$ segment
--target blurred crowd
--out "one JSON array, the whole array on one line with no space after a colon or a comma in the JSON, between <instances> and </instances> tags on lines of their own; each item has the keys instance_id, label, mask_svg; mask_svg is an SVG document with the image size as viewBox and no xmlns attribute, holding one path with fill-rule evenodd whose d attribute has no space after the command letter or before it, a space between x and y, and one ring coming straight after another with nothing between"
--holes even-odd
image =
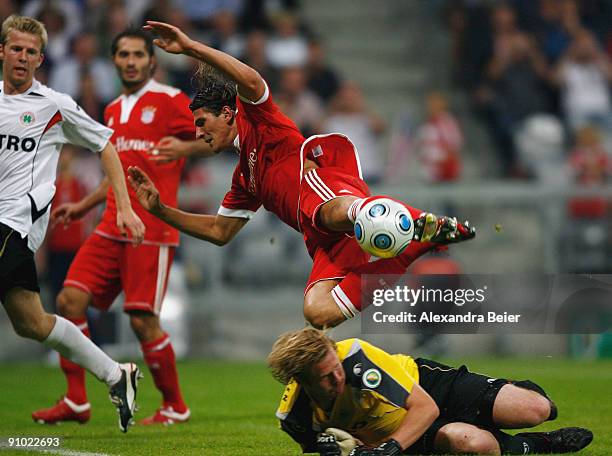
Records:
<instances>
[{"instance_id":1,"label":"blurred crowd","mask_svg":"<svg viewBox=\"0 0 612 456\"><path fill-rule=\"evenodd\" d=\"M307 136L335 131L351 137L362 156L368 179L373 183L381 181L384 170L380 140L386 126L382 118L371 111L357 82L343 79L335 68L328 63L324 45L302 18L298 0L10 0L0 0L0 21L14 13L35 17L44 22L50 35L44 63L37 73L37 79L54 89L71 95L93 118L101 120L105 105L119 95L120 85L110 58L110 44L114 36L128 27L139 27L148 19L168 22L178 26L192 37L239 58L260 72L270 86L277 102ZM156 80L178 87L192 96L198 86L193 78L197 62L187 57L157 52ZM202 170L193 170L197 176L187 177L187 182L202 183Z\"/></svg>"},{"instance_id":2,"label":"blurred crowd","mask_svg":"<svg viewBox=\"0 0 612 456\"><path fill-rule=\"evenodd\" d=\"M344 78L326 54L326 44L312 30L296 0L0 0L0 21L14 13L36 17L44 22L50 35L45 62L36 77L54 89L70 94L93 117L101 121L104 106L120 94L120 85L110 58L111 38L128 27L140 27L147 19L171 22L196 39L231 54L255 68L266 79L279 106L307 136L335 132L347 134L359 152L366 182L373 184L402 180L408 167L418 167L421 177L429 183L450 183L462 180L464 165L465 131L446 94L438 90L423 94L422 119L397 115L390 130L384 118L372 110L357 80ZM493 141L503 179L571 180L578 185L595 186L609 182L612 175L612 103L610 92L612 77L612 0L449 0L441 2L451 41L452 89L466 93L476 116L485 125ZM59 175L57 200L77 199L94 188L100 180L99 162L92 155L69 147ZM195 60L158 51L155 79L178 87L191 96L195 90ZM607 197L575 199L568 204L569 214L577 218L604 218L610 211ZM200 187L208 184L211 164L195 160L186 167L184 185ZM51 246L61 251L76 251L81 228L86 234L94 221L86 220L73 234L74 245L64 245L50 234ZM198 202L192 210L209 211L217 209ZM386 131L392 130L389 146L384 140Z\"/></svg>"},{"instance_id":3,"label":"blurred crowd","mask_svg":"<svg viewBox=\"0 0 612 456\"><path fill-rule=\"evenodd\" d=\"M497 150L504 175L511 178L548 177L561 174L557 168L561 164L565 165L578 183L603 183L611 178L610 158L612 139L612 101L610 95L612 76L612 0L511 0L505 1L459 0L448 3L447 15L452 41L453 79L469 96L478 115L487 126Z\"/></svg>"}]
</instances>

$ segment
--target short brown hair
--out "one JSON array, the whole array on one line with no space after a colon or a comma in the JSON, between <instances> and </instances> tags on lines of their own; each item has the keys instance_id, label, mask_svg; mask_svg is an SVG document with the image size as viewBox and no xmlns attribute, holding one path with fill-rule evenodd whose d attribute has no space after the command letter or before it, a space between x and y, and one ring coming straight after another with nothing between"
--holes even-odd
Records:
<instances>
[{"instance_id":1,"label":"short brown hair","mask_svg":"<svg viewBox=\"0 0 612 456\"><path fill-rule=\"evenodd\" d=\"M17 31L34 35L39 37L41 41L41 52L45 51L48 41L48 35L45 27L43 23L33 18L14 14L8 17L2 24L0 39L1 44L5 45L9 33L12 31Z\"/></svg>"},{"instance_id":2,"label":"short brown hair","mask_svg":"<svg viewBox=\"0 0 612 456\"><path fill-rule=\"evenodd\" d=\"M294 378L299 381L304 380L307 376L310 368L321 361L328 354L329 350L336 350L336 342L330 338L322 331L309 327L300 330L287 332L281 335L274 344L272 350L267 359L272 375L276 380L283 384L287 384Z\"/></svg>"}]
</instances>

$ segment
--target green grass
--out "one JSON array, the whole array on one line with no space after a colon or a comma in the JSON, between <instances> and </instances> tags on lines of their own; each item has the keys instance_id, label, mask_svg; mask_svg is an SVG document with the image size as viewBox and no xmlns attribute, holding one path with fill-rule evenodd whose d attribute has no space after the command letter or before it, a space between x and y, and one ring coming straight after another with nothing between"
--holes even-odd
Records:
<instances>
[{"instance_id":1,"label":"green grass","mask_svg":"<svg viewBox=\"0 0 612 456\"><path fill-rule=\"evenodd\" d=\"M118 430L116 412L108 401L106 388L93 379L88 379L89 397L93 407L92 419L87 425L67 424L56 426L41 426L32 422L29 415L32 410L52 404L64 390L64 380L60 370L31 364L7 364L0 366L0 436L59 436L63 438L62 449L103 453L111 455L248 455L259 456L300 454L298 447L278 429L274 414L282 387L273 381L262 364L212 361L180 362L179 369L184 394L192 410L192 419L188 424L169 427L132 427L125 436ZM612 454L612 437L610 426L612 414L612 362L557 361L548 359L528 360L502 359L465 361L472 370L497 377L528 378L541 384L557 402L560 412L558 420L538 427L545 430L566 426L584 426L593 430L596 439L582 454L586 456L607 456ZM141 418L151 414L159 403L159 397L146 370L139 394L140 411L137 416ZM0 455L41 455L37 452L0 450Z\"/></svg>"}]
</instances>

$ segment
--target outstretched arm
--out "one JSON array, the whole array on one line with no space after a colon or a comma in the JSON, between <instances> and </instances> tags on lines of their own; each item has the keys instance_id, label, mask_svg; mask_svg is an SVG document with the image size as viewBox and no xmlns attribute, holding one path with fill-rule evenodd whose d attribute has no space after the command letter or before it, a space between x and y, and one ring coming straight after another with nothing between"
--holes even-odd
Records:
<instances>
[{"instance_id":1,"label":"outstretched arm","mask_svg":"<svg viewBox=\"0 0 612 456\"><path fill-rule=\"evenodd\" d=\"M109 141L101 153L101 163L113 189L117 210L117 226L121 234L127 237L129 231L131 234L135 244L139 244L144 240L145 229L144 225L140 219L132 209L129 198L122 166L114 147Z\"/></svg>"},{"instance_id":2,"label":"outstretched arm","mask_svg":"<svg viewBox=\"0 0 612 456\"><path fill-rule=\"evenodd\" d=\"M146 21L145 29L153 31L160 36L153 41L156 45L167 52L177 54L184 54L209 64L224 73L238 84L238 91L241 96L251 101L257 101L262 97L265 91L265 82L257 71L233 57L221 51L212 48L190 38L178 28L170 24L154 21Z\"/></svg>"},{"instance_id":3,"label":"outstretched arm","mask_svg":"<svg viewBox=\"0 0 612 456\"><path fill-rule=\"evenodd\" d=\"M144 172L137 167L133 166L128 169L128 181L135 191L139 201L146 210L170 225L187 234L220 246L224 245L234 237L247 222L247 219L214 215L195 214L182 211L178 209L166 206L159 200L159 193L150 179Z\"/></svg>"},{"instance_id":4,"label":"outstretched arm","mask_svg":"<svg viewBox=\"0 0 612 456\"><path fill-rule=\"evenodd\" d=\"M168 136L161 139L155 146L151 146L147 152L151 161L162 163L166 163L186 157L206 157L211 156L219 152L219 150L213 150L209 143L202 140L186 141L172 136Z\"/></svg>"}]
</instances>

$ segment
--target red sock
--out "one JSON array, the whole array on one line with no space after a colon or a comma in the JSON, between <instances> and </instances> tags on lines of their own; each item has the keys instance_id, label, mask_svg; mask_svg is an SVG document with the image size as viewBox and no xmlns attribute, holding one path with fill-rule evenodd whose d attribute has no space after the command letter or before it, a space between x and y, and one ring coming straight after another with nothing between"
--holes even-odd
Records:
<instances>
[{"instance_id":1,"label":"red sock","mask_svg":"<svg viewBox=\"0 0 612 456\"><path fill-rule=\"evenodd\" d=\"M85 370L80 366L65 358L60 355L60 366L65 375L67 382L67 392L65 396L72 401L79 405L87 403L87 395L85 383ZM64 317L76 325L87 338L91 337L86 318L72 318Z\"/></svg>"},{"instance_id":2,"label":"red sock","mask_svg":"<svg viewBox=\"0 0 612 456\"><path fill-rule=\"evenodd\" d=\"M164 407L172 406L173 410L179 413L183 413L188 410L180 391L176 366L175 354L170 341L168 334L164 334L162 337L151 342L142 343L141 346L145 360L153 377L156 387L162 394Z\"/></svg>"},{"instance_id":3,"label":"red sock","mask_svg":"<svg viewBox=\"0 0 612 456\"><path fill-rule=\"evenodd\" d=\"M391 275L400 275L404 273L409 265L422 255L436 247L435 244L429 242L425 243L415 241L410 243L404 251L398 257L380 260L363 264L357 267L352 271L348 273L342 281L332 289L332 296L342 312L348 318L352 318L363 309L361 300L362 290L362 276L370 274ZM393 285L386 283L379 286L388 285Z\"/></svg>"}]
</instances>

